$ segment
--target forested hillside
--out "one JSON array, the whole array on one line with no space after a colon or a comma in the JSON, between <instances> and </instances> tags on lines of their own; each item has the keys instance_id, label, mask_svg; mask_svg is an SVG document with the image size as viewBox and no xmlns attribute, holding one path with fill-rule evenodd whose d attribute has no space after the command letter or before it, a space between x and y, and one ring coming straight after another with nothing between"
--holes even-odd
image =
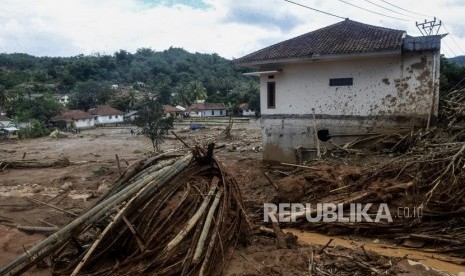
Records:
<instances>
[{"instance_id":1,"label":"forested hillside","mask_svg":"<svg viewBox=\"0 0 465 276\"><path fill-rule=\"evenodd\" d=\"M454 62L458 64L458 65L465 66L465 56L461 55L463 56L457 56L449 59L449 60Z\"/></svg>"},{"instance_id":2,"label":"forested hillside","mask_svg":"<svg viewBox=\"0 0 465 276\"><path fill-rule=\"evenodd\" d=\"M146 48L140 48L135 54L122 50L111 55L101 55L66 57L36 57L25 54L0 54L0 106L8 115L22 121L39 117L45 121L55 114L59 107L56 102L56 95L70 94L69 108L87 109L97 104L110 104L125 111L136 108L137 100L144 94L156 94L163 104L176 104L187 105L195 99L205 99L211 102L224 102L234 111L241 102L248 102L254 109L259 109L259 89L257 78L243 76L244 69L235 67L230 61L215 54L190 53L180 48L172 48L159 52ZM122 95L118 90L112 90L112 84L127 88Z\"/></svg>"}]
</instances>

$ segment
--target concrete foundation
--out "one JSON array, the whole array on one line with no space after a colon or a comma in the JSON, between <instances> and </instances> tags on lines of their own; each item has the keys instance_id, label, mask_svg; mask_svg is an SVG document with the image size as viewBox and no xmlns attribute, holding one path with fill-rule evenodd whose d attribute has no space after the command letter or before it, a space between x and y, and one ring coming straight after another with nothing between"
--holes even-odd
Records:
<instances>
[{"instance_id":1,"label":"concrete foundation","mask_svg":"<svg viewBox=\"0 0 465 276\"><path fill-rule=\"evenodd\" d=\"M314 154L307 152L306 156L299 156L298 148L312 149L315 148L316 134L314 130L312 115L264 115L261 119L263 146L263 159L269 161L274 161L296 163L302 158L315 156L316 152ZM427 117L384 116L335 116L316 114L317 129L327 129L330 135L334 135L329 142L320 142L321 148L332 148L331 143L339 144L349 142L370 133L398 133L407 132L415 128L425 127L427 121ZM336 136L341 134L345 136Z\"/></svg>"}]
</instances>

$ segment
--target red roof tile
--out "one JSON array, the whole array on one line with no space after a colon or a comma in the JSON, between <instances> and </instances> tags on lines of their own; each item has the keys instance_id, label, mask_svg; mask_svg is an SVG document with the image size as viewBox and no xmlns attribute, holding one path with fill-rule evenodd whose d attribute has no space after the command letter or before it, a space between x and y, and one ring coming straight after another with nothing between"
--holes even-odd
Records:
<instances>
[{"instance_id":1,"label":"red roof tile","mask_svg":"<svg viewBox=\"0 0 465 276\"><path fill-rule=\"evenodd\" d=\"M209 103L205 102L203 103L194 103L188 108L191 110L222 110L226 109L226 106L222 103Z\"/></svg>"},{"instance_id":2,"label":"red roof tile","mask_svg":"<svg viewBox=\"0 0 465 276\"><path fill-rule=\"evenodd\" d=\"M163 109L165 113L174 113L172 112L178 113L182 113L182 110L179 109L170 105L162 105Z\"/></svg>"},{"instance_id":3,"label":"red roof tile","mask_svg":"<svg viewBox=\"0 0 465 276\"><path fill-rule=\"evenodd\" d=\"M61 120L70 122L71 121L75 120L90 119L94 117L90 114L81 110L66 110L68 111L63 111L62 113L58 115L53 118L54 121L58 121Z\"/></svg>"},{"instance_id":4,"label":"red roof tile","mask_svg":"<svg viewBox=\"0 0 465 276\"><path fill-rule=\"evenodd\" d=\"M112 107L107 105L100 105L95 108L90 109L89 112L90 114L95 115L105 116L114 115L124 115L124 112L123 112Z\"/></svg>"},{"instance_id":5,"label":"red roof tile","mask_svg":"<svg viewBox=\"0 0 465 276\"><path fill-rule=\"evenodd\" d=\"M402 45L402 41L405 31L397 30L374 26L347 19L343 21L302 35L276 44L265 48L235 60L234 64L249 63L297 58L311 57L315 55L323 56L324 55L369 53L386 51L401 50Z\"/></svg>"}]
</instances>

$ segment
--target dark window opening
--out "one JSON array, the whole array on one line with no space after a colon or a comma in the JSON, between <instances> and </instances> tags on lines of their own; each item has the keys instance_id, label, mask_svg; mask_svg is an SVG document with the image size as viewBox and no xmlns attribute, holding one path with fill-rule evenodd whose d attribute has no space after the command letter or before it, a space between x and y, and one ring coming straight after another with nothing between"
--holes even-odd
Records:
<instances>
[{"instance_id":1,"label":"dark window opening","mask_svg":"<svg viewBox=\"0 0 465 276\"><path fill-rule=\"evenodd\" d=\"M353 78L333 78L335 79L330 79L330 86L348 86L353 85Z\"/></svg>"},{"instance_id":2,"label":"dark window opening","mask_svg":"<svg viewBox=\"0 0 465 276\"><path fill-rule=\"evenodd\" d=\"M274 75L270 75L269 74L268 79L274 79Z\"/></svg>"},{"instance_id":3,"label":"dark window opening","mask_svg":"<svg viewBox=\"0 0 465 276\"><path fill-rule=\"evenodd\" d=\"M268 82L267 85L267 107L270 108L275 108L276 95L275 82Z\"/></svg>"},{"instance_id":4,"label":"dark window opening","mask_svg":"<svg viewBox=\"0 0 465 276\"><path fill-rule=\"evenodd\" d=\"M212 110L211 113L211 115L214 115L214 110Z\"/></svg>"}]
</instances>

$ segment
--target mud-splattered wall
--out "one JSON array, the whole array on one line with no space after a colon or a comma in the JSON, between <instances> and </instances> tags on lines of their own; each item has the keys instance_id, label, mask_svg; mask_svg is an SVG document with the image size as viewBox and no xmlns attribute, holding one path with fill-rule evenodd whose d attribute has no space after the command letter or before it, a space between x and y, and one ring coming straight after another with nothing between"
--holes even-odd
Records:
<instances>
[{"instance_id":1,"label":"mud-splattered wall","mask_svg":"<svg viewBox=\"0 0 465 276\"><path fill-rule=\"evenodd\" d=\"M319 129L328 129L331 134L342 134L376 132L391 132L425 125L429 116L436 117L438 112L439 70L439 51L433 51L401 53L389 56L339 60L326 60L281 66L282 72L274 74L271 80L268 75L261 75L261 101L264 153L264 160L274 160L296 162L296 148L314 148L314 132L312 126L312 108L314 108ZM275 108L267 108L267 84L270 80L275 82L276 90ZM353 84L346 86L330 86L330 78L353 78ZM337 138L332 140L337 143Z\"/></svg>"}]
</instances>

